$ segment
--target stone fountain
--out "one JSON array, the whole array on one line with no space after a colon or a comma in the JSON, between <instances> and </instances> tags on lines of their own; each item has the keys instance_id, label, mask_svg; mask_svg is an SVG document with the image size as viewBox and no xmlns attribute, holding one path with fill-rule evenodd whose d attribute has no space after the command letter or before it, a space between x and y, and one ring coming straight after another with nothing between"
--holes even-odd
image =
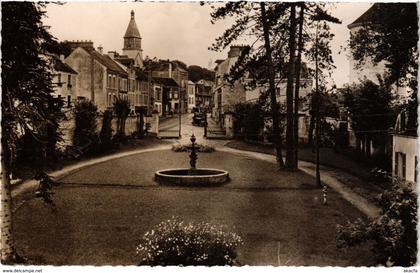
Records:
<instances>
[{"instance_id":1,"label":"stone fountain","mask_svg":"<svg viewBox=\"0 0 420 273\"><path fill-rule=\"evenodd\" d=\"M229 174L227 171L223 170L208 168L196 168L196 165L198 156L197 156L195 143L196 139L193 133L190 139L192 143L191 147L190 160L190 168L179 168L160 170L155 173L155 181L161 183L167 183L185 186L216 186L225 183L229 180Z\"/></svg>"}]
</instances>

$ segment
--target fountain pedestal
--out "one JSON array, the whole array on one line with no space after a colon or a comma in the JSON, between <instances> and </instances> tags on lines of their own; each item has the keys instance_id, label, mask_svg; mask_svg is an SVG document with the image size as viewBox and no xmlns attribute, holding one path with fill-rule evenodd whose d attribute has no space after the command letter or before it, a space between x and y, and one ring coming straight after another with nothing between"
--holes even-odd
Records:
<instances>
[{"instance_id":1,"label":"fountain pedestal","mask_svg":"<svg viewBox=\"0 0 420 273\"><path fill-rule=\"evenodd\" d=\"M190 156L190 164L191 168L184 168L170 169L160 170L155 173L155 181L159 183L167 183L185 186L215 186L220 185L229 181L229 174L227 171L223 170L207 168L196 168L197 156L195 149L195 138L194 133L191 137L192 147Z\"/></svg>"}]
</instances>

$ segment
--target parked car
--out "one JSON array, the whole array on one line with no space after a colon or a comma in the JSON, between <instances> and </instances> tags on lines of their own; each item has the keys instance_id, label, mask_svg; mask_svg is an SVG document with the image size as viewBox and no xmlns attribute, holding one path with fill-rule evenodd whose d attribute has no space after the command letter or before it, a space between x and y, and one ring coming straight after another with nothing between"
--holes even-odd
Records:
<instances>
[{"instance_id":1,"label":"parked car","mask_svg":"<svg viewBox=\"0 0 420 273\"><path fill-rule=\"evenodd\" d=\"M192 124L195 125L200 126L204 126L206 121L206 117L204 112L195 112L193 117Z\"/></svg>"}]
</instances>

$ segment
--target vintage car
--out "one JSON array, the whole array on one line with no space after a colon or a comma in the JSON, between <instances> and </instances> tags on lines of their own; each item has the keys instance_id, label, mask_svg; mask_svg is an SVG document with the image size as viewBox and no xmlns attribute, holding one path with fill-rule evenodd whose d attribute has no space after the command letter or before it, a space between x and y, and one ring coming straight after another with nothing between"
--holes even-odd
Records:
<instances>
[{"instance_id":1,"label":"vintage car","mask_svg":"<svg viewBox=\"0 0 420 273\"><path fill-rule=\"evenodd\" d=\"M194 125L200 126L204 126L206 121L206 116L205 116L206 114L202 112L195 112L193 116L192 123Z\"/></svg>"}]
</instances>

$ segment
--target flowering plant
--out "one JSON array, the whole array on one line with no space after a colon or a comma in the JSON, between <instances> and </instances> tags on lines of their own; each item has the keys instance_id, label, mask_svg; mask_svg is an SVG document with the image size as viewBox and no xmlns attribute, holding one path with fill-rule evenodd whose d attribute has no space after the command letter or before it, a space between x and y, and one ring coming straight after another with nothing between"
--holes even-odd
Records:
<instances>
[{"instance_id":1,"label":"flowering plant","mask_svg":"<svg viewBox=\"0 0 420 273\"><path fill-rule=\"evenodd\" d=\"M241 237L234 233L225 231L222 227L215 226L205 222L196 224L192 223L185 223L177 218L173 218L162 222L149 232L146 232L137 248L137 255L141 256L141 261L139 265L150 265L154 266L159 265L163 266L176 265L202 265L206 266L227 265L233 265L237 264L236 258L237 256L236 249L242 242Z\"/></svg>"}]
</instances>

